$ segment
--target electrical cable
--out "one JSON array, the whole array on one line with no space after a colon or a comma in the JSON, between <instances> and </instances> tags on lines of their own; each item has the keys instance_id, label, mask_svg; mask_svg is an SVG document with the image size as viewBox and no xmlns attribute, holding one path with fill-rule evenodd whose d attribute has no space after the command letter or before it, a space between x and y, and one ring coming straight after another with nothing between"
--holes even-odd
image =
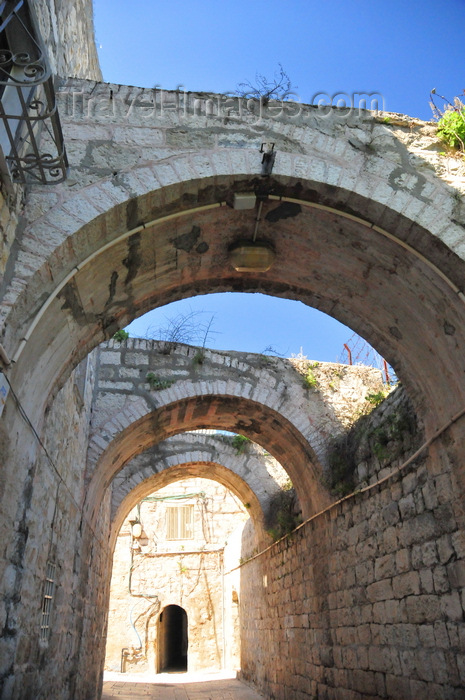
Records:
<instances>
[{"instance_id":1,"label":"electrical cable","mask_svg":"<svg viewBox=\"0 0 465 700\"><path fill-rule=\"evenodd\" d=\"M155 496L150 496L143 498L141 502L150 501L156 501L179 500L188 500L194 497L199 496L205 499L205 491L200 491L202 492L198 492L187 494L167 496L161 496L157 497Z\"/></svg>"}]
</instances>

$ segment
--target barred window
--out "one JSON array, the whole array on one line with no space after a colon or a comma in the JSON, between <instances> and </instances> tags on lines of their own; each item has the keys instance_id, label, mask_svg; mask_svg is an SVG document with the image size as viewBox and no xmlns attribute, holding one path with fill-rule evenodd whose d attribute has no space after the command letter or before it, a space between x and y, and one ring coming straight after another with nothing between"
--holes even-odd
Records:
<instances>
[{"instance_id":1,"label":"barred window","mask_svg":"<svg viewBox=\"0 0 465 700\"><path fill-rule=\"evenodd\" d=\"M50 617L55 585L55 579L56 565L49 562L47 566L44 590L40 629L40 641L48 641L50 634Z\"/></svg>"},{"instance_id":2,"label":"barred window","mask_svg":"<svg viewBox=\"0 0 465 700\"><path fill-rule=\"evenodd\" d=\"M171 506L167 508L167 532L166 537L168 540L187 539L193 539L193 517L194 505L187 505L185 506Z\"/></svg>"}]
</instances>

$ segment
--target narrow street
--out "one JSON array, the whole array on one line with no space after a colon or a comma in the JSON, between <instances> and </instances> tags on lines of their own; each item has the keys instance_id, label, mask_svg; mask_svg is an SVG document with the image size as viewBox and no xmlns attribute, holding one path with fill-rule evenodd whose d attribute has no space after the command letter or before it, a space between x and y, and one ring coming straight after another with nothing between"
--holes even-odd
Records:
<instances>
[{"instance_id":1,"label":"narrow street","mask_svg":"<svg viewBox=\"0 0 465 700\"><path fill-rule=\"evenodd\" d=\"M102 700L130 700L142 698L149 698L155 700L263 700L264 697L253 690L230 674L224 672L216 674L189 673L173 674L123 674L109 673L105 674L103 687Z\"/></svg>"}]
</instances>

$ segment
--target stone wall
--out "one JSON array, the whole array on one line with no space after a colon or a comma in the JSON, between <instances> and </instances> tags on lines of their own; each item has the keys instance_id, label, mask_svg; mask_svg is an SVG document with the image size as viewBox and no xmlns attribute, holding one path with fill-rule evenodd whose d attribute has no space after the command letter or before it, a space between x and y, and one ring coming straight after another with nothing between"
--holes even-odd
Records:
<instances>
[{"instance_id":1,"label":"stone wall","mask_svg":"<svg viewBox=\"0 0 465 700\"><path fill-rule=\"evenodd\" d=\"M338 503L243 566L241 580L242 676L257 686L269 698L323 698L327 700L381 698L401 700L425 698L462 700L465 683L465 629L463 624L465 605L465 539L461 524L463 509L448 462L436 456L422 458L379 483Z\"/></svg>"},{"instance_id":2,"label":"stone wall","mask_svg":"<svg viewBox=\"0 0 465 700\"><path fill-rule=\"evenodd\" d=\"M410 402L402 386L398 386L368 417L357 422L352 428L353 443L356 448L353 455L355 469L354 476L354 488L362 488L387 476L398 467L420 446L424 439L423 431L417 423L417 419Z\"/></svg>"},{"instance_id":3,"label":"stone wall","mask_svg":"<svg viewBox=\"0 0 465 700\"><path fill-rule=\"evenodd\" d=\"M94 36L93 7L92 0L33 0L33 6L42 39L47 48L53 73L63 77L73 77L98 80L102 79Z\"/></svg>"},{"instance_id":4,"label":"stone wall","mask_svg":"<svg viewBox=\"0 0 465 700\"><path fill-rule=\"evenodd\" d=\"M17 537L2 538L2 557L7 563L4 575L6 594L0 605L0 620L3 624L0 639L0 697L26 699L46 696L59 697L65 692L72 692L77 699L76 686L80 652L87 599L86 581L90 582L97 572L104 570L95 537L90 537L81 519L81 509L83 497L85 452L82 448L88 437L95 364L91 356L76 369L51 406L47 418L47 436L34 469L30 471L27 483L17 485L23 492L22 509L15 515L20 520ZM46 573L49 562L55 566L55 585L51 611L49 640L41 638L42 610ZM99 664L87 664L91 687L98 685ZM15 668L5 665L9 648L16 645ZM86 572L93 551L95 567L92 572ZM19 594L23 603L19 613L15 608ZM95 624L102 626L103 621L97 618ZM30 695L27 687L34 688Z\"/></svg>"},{"instance_id":5,"label":"stone wall","mask_svg":"<svg viewBox=\"0 0 465 700\"><path fill-rule=\"evenodd\" d=\"M19 214L23 204L23 197L22 188L18 187L15 188L13 196L9 195L3 186L0 192L0 288L1 288L5 273L12 245L16 234Z\"/></svg>"},{"instance_id":6,"label":"stone wall","mask_svg":"<svg viewBox=\"0 0 465 700\"><path fill-rule=\"evenodd\" d=\"M358 418L352 426L329 442L328 453L328 484L334 494L343 496L357 489L363 488L389 475L405 461L420 445L424 439L423 433L404 388L400 384L381 400L384 391L366 396L367 400ZM370 399L375 403L382 401L375 408Z\"/></svg>"},{"instance_id":7,"label":"stone wall","mask_svg":"<svg viewBox=\"0 0 465 700\"><path fill-rule=\"evenodd\" d=\"M235 543L226 558L229 569L238 564L240 555L240 534L248 517L246 508L225 488L211 480L198 478L179 481L154 493L151 497L160 500L145 500L127 516L115 545L108 623L107 646L105 668L113 671L152 672L158 671L158 620L166 605L179 605L186 611L188 618L188 670L217 670L225 665L235 667L239 662L237 651L239 647L237 604L233 606L232 593L226 598L223 592L225 560L225 548L230 539ZM166 540L167 508L174 505L194 505L193 539ZM132 539L130 520L140 519L143 527L142 536L137 540ZM228 635L225 629L226 618Z\"/></svg>"},{"instance_id":8,"label":"stone wall","mask_svg":"<svg viewBox=\"0 0 465 700\"><path fill-rule=\"evenodd\" d=\"M1 287L0 340L15 364L9 369L12 385L40 436L50 417L50 402L78 362L113 331L149 309L190 295L216 291L258 291L303 301L344 321L383 352L404 382L429 438L464 408L464 328L463 162L450 170L433 126L401 117L352 114L347 120L338 109L323 117L316 108L302 106L298 114L259 114L253 109L241 115L239 101L225 96L181 95L73 79L61 85L60 107L71 166L69 181L50 189L32 186L17 234ZM454 530L465 485L462 424L443 434L430 450L426 473L419 470L414 488L412 468L337 506L333 531L327 524L327 514L308 528L299 565L285 573L288 608L260 608L264 598L242 596L242 603L260 607L244 619L249 640L244 658L245 673L266 685L263 673L279 675L279 693L290 696L299 681L328 695L332 683L346 689L365 684L367 694L416 697L454 696L463 668L461 589L463 585L462 530ZM62 616L68 627L56 630L59 642L41 666L36 640L29 632L40 611L39 582L43 582L56 490L33 435L11 394L1 418L10 437L10 454L1 474L0 566L4 599L1 678L3 698L88 698L96 695L107 582L104 537L109 531L109 497L103 488L93 504L101 529L92 530L80 506L83 434L55 412L56 427L45 440L50 447L62 433L59 468L67 485L71 456L76 456L74 492L60 486L58 512L69 516L56 521L57 545L63 583ZM228 256L229 246L252 227L256 212L234 210L234 194L262 191L266 181L260 233L275 247L278 263L267 274L234 272ZM70 15L70 34L55 40L79 44L80 29L71 26L72 7L81 7L76 23L83 21L82 5L55 3L57 15ZM277 144L273 174L263 181L261 142ZM310 642L311 663L293 674L293 659L306 663L291 636ZM280 560L260 579L263 585L277 582ZM288 677L268 663L288 659ZM290 612L300 614L305 630L297 633ZM313 575L309 558L312 552L320 569ZM304 484L303 491L311 495L316 479ZM3 236L7 256L12 230ZM304 596L303 573L310 589ZM208 112L213 99L220 108ZM377 693L372 683L386 684Z\"/></svg>"}]
</instances>

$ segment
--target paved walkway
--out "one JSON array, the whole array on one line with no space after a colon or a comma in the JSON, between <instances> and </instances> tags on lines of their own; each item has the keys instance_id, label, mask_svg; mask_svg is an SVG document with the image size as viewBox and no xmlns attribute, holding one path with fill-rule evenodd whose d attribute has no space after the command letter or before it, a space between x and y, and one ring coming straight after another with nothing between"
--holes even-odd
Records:
<instances>
[{"instance_id":1,"label":"paved walkway","mask_svg":"<svg viewBox=\"0 0 465 700\"><path fill-rule=\"evenodd\" d=\"M141 698L155 700L263 700L263 696L254 691L245 684L236 679L231 673L224 672L213 674L189 673L173 674L169 673L157 674L129 674L105 673L103 687L102 700L137 700Z\"/></svg>"}]
</instances>

